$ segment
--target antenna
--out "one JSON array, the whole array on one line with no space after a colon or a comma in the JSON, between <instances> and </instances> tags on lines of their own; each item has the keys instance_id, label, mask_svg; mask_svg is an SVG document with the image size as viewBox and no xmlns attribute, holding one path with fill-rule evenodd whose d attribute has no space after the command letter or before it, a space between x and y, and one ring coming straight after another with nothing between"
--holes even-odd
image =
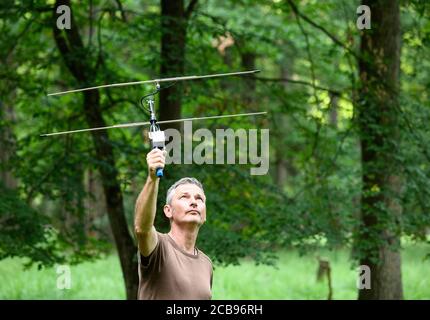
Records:
<instances>
[{"instance_id":1,"label":"antenna","mask_svg":"<svg viewBox=\"0 0 430 320\"><path fill-rule=\"evenodd\" d=\"M118 83L88 87L59 92L52 93L48 93L47 96L53 96L79 92L98 89L105 88L114 87L118 87L134 85L154 83L168 82L175 81L173 82L180 81L195 80L213 78L219 77L234 76L242 75L253 74L260 72L260 70L250 70L252 71L247 71L228 73L218 74L214 74L198 76L192 75L194 76L188 76L167 78L139 81L130 82Z\"/></svg>"},{"instance_id":2,"label":"antenna","mask_svg":"<svg viewBox=\"0 0 430 320\"><path fill-rule=\"evenodd\" d=\"M46 137L77 133L104 130L116 128L124 128L142 126L150 126L149 137L152 143L152 148L164 149L165 145L165 132L160 130L159 124L163 124L187 121L191 121L215 119L259 115L265 114L268 112L260 112L226 115L202 117L157 121L155 111L154 95L160 92L160 82L172 82L204 79L231 76L236 76L254 74L260 72L260 70L247 71L197 76L189 76L166 78L152 80L118 83L82 88L59 92L49 93L48 96L62 95L72 93L111 87L118 87L142 84L156 83L156 91L141 98L141 104L145 97L149 107L150 118L150 122L140 122L120 124L109 126L74 130L50 133L39 135L42 137ZM156 175L161 178L164 175L162 167L156 169Z\"/></svg>"},{"instance_id":3,"label":"antenna","mask_svg":"<svg viewBox=\"0 0 430 320\"><path fill-rule=\"evenodd\" d=\"M126 128L142 126L150 126L152 122L136 122L134 123L130 123L120 124L109 126L92 128L82 129L68 131L49 133L39 135L43 137L55 136L76 133L104 130L118 128ZM257 112L253 113L244 113L240 114L224 115L203 117L199 117L179 119L161 121L157 121L157 124L163 124L179 122L188 121L208 120L212 119L229 118L233 117L252 116L267 114L267 112Z\"/></svg>"}]
</instances>

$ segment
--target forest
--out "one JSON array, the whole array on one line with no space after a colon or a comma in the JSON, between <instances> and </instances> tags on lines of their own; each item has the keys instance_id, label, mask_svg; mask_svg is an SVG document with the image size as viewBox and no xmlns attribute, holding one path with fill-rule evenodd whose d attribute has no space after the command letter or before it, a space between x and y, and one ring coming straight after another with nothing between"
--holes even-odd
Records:
<instances>
[{"instance_id":1,"label":"forest","mask_svg":"<svg viewBox=\"0 0 430 320\"><path fill-rule=\"evenodd\" d=\"M158 121L260 112L266 115L193 121L191 132L206 132L217 141L220 130L248 133L245 140L233 138L233 151L214 162L216 154L204 149L211 161L185 161L201 150L202 134L186 139L187 121L159 125L163 130L176 129L183 134L178 160L166 166L160 185L156 221L157 230L167 231L170 222L161 214L168 188L181 177L195 177L203 183L207 200L207 221L199 233L198 246L214 261L214 296L218 299L349 299L370 300L430 298L430 146L430 2L423 0L173 0L1 0L0 5L0 263L0 299L81 299L87 296L62 292L55 288L58 266L84 267L82 282L105 273L106 287L89 298L135 299L138 288L137 246L133 226L135 202L147 178L146 154L152 149L147 127L119 128L45 137L40 134L149 121L149 113L142 106L142 98L154 91L154 83L97 89L55 96L50 93L100 85L176 77L260 70L249 75L160 83L161 89L154 102ZM268 286L283 268L292 267L280 283L259 297L251 287L236 288L242 279L256 279L259 268L265 272L260 286ZM34 288L47 285L51 291L32 292L22 279L31 274ZM372 275L368 287L359 288L362 267ZM108 269L94 269L103 260ZM350 295L338 293L347 285ZM314 280L317 269L323 283ZM304 260L310 268L299 267Z\"/></svg>"}]
</instances>

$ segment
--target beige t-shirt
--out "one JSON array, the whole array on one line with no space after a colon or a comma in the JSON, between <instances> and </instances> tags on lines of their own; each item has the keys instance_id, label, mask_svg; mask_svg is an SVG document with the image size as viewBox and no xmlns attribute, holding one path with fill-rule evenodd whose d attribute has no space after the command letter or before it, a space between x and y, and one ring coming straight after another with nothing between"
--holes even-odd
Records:
<instances>
[{"instance_id":1,"label":"beige t-shirt","mask_svg":"<svg viewBox=\"0 0 430 320\"><path fill-rule=\"evenodd\" d=\"M211 260L202 252L198 249L196 255L191 254L180 248L168 234L164 234L157 232L158 242L153 252L147 257L141 256L140 252L138 253L139 261L139 281L138 300L165 300L169 299L176 300L209 300L212 296L211 290L212 286L213 269Z\"/></svg>"}]
</instances>

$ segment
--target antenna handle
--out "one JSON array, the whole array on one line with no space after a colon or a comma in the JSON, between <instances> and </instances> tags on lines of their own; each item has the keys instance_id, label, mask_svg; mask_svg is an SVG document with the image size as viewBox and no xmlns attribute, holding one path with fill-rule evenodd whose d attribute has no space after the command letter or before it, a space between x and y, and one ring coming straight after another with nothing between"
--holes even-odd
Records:
<instances>
[{"instance_id":1,"label":"antenna handle","mask_svg":"<svg viewBox=\"0 0 430 320\"><path fill-rule=\"evenodd\" d=\"M159 179L160 178L164 176L164 169L160 167L156 169L156 175ZM157 148L161 150L165 149L162 147L153 146L153 149Z\"/></svg>"},{"instance_id":2,"label":"antenna handle","mask_svg":"<svg viewBox=\"0 0 430 320\"><path fill-rule=\"evenodd\" d=\"M163 177L163 168L157 168L156 171L156 176L159 178Z\"/></svg>"}]
</instances>

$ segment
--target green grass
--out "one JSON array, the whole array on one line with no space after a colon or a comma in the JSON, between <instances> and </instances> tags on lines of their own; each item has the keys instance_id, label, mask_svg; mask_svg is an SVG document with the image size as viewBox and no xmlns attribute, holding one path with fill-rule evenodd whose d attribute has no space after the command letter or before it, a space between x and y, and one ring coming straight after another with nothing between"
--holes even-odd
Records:
<instances>
[{"instance_id":1,"label":"green grass","mask_svg":"<svg viewBox=\"0 0 430 320\"><path fill-rule=\"evenodd\" d=\"M125 293L122 275L118 259L116 256L112 255L105 259L94 262L87 262L75 266L71 266L71 288L62 290L57 289L57 280L61 275L57 273L57 268L50 268L39 270L35 267L24 271L22 265L22 259L7 259L0 262L0 299L125 299Z\"/></svg>"},{"instance_id":2,"label":"green grass","mask_svg":"<svg viewBox=\"0 0 430 320\"><path fill-rule=\"evenodd\" d=\"M276 269L269 266L257 266L251 261L244 260L240 266L216 267L214 274L213 293L213 299L326 299L328 291L326 281L316 282L317 261L315 257L317 254L330 260L332 271L333 299L356 299L357 294L356 285L356 272L350 268L351 264L348 258L349 252L345 250L333 251L320 250L320 251L301 257L294 251L282 252ZM40 271L35 268L25 271L22 267L22 259L7 259L0 262L0 299L125 299L122 277L118 260L113 254L105 259L90 263L85 263L71 267L71 274L72 280L71 289L65 290L60 290L56 288L58 275L55 268L45 269ZM430 260L423 260L424 256L429 252L429 248L423 245L408 245L402 253L402 273L405 299L430 299Z\"/></svg>"},{"instance_id":3,"label":"green grass","mask_svg":"<svg viewBox=\"0 0 430 320\"><path fill-rule=\"evenodd\" d=\"M357 274L355 269L351 269L351 262L348 258L350 253L346 250L333 251L321 250L320 251L301 257L294 251L283 252L280 256L277 269L267 266L256 266L251 262L246 262L240 266L231 266L224 268L217 268L215 272L213 299L327 299L328 293L328 287L326 279L320 283L315 280L318 267L317 255L326 258L330 261L332 279L333 299L357 299L356 278ZM423 257L430 251L426 246L408 246L402 253L402 274L405 299L430 299L430 260L423 261Z\"/></svg>"}]
</instances>

